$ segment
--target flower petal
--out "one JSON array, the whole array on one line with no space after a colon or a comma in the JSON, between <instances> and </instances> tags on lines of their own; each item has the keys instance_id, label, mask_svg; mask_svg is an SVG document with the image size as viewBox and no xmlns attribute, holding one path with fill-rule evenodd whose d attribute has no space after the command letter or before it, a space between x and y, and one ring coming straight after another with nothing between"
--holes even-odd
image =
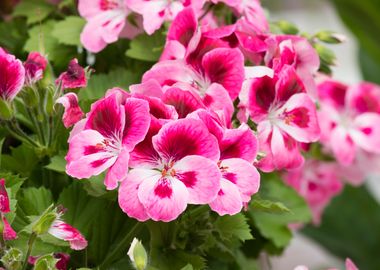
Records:
<instances>
[{"instance_id":1,"label":"flower petal","mask_svg":"<svg viewBox=\"0 0 380 270\"><path fill-rule=\"evenodd\" d=\"M227 180L222 178L220 182L221 187L216 198L209 204L212 210L216 212L220 215L234 215L240 212L243 206L243 204L239 190L237 186L231 182Z\"/></svg>"},{"instance_id":2,"label":"flower petal","mask_svg":"<svg viewBox=\"0 0 380 270\"><path fill-rule=\"evenodd\" d=\"M352 138L345 128L338 126L333 130L331 134L330 145L334 154L335 158L336 156L337 161L343 165L351 165L354 160L356 153L356 146Z\"/></svg>"},{"instance_id":3,"label":"flower petal","mask_svg":"<svg viewBox=\"0 0 380 270\"><path fill-rule=\"evenodd\" d=\"M6 213L10 212L10 204L9 197L7 191L5 187L5 179L0 179L0 212L2 213Z\"/></svg>"},{"instance_id":4,"label":"flower petal","mask_svg":"<svg viewBox=\"0 0 380 270\"><path fill-rule=\"evenodd\" d=\"M63 105L65 109L63 116L63 122L65 127L67 128L73 125L79 121L80 120L81 120L84 114L79 106L78 102L78 98L76 94L74 93L68 93L63 96L57 99L55 103L59 103Z\"/></svg>"},{"instance_id":5,"label":"flower petal","mask_svg":"<svg viewBox=\"0 0 380 270\"><path fill-rule=\"evenodd\" d=\"M140 201L145 208L148 215L154 220L168 222L175 219L186 209L189 197L189 193L186 187L182 182L170 177L166 178L162 177L158 177L146 179L141 183L138 192L138 197Z\"/></svg>"},{"instance_id":6,"label":"flower petal","mask_svg":"<svg viewBox=\"0 0 380 270\"><path fill-rule=\"evenodd\" d=\"M8 221L7 220L4 215L2 215L3 229L3 239L7 241L16 239L17 238L17 234L14 230L10 225Z\"/></svg>"},{"instance_id":7,"label":"flower petal","mask_svg":"<svg viewBox=\"0 0 380 270\"><path fill-rule=\"evenodd\" d=\"M70 248L74 250L82 250L86 248L87 246L87 242L85 238L83 236L77 229L66 223L58 219L58 220L54 221L51 227L48 232L55 237L62 240L67 241L70 243Z\"/></svg>"},{"instance_id":8,"label":"flower petal","mask_svg":"<svg viewBox=\"0 0 380 270\"><path fill-rule=\"evenodd\" d=\"M117 188L118 182L119 182L123 181L126 177L128 173L129 156L129 152L127 149L123 149L119 154L115 163L111 166L106 174L105 180L104 181L105 187L106 185L107 190L112 190L116 188Z\"/></svg>"},{"instance_id":9,"label":"flower petal","mask_svg":"<svg viewBox=\"0 0 380 270\"><path fill-rule=\"evenodd\" d=\"M0 98L10 101L14 99L14 98L21 90L25 80L25 70L20 60L16 59L13 55L7 53L0 48L0 75L1 73L0 80Z\"/></svg>"},{"instance_id":10,"label":"flower petal","mask_svg":"<svg viewBox=\"0 0 380 270\"><path fill-rule=\"evenodd\" d=\"M163 126L159 133L152 138L154 148L165 161L177 161L189 155L198 155L206 157L216 161L219 159L220 151L219 153L218 144L216 138L212 135L210 133L202 121L194 119L178 119L170 122Z\"/></svg>"},{"instance_id":11,"label":"flower petal","mask_svg":"<svg viewBox=\"0 0 380 270\"><path fill-rule=\"evenodd\" d=\"M158 171L142 169L133 169L128 173L127 177L121 184L118 193L118 200L120 208L129 216L136 219L140 221L145 221L149 219L145 209L138 197L138 191L140 186L142 182L146 181L150 181L154 182L162 176Z\"/></svg>"},{"instance_id":12,"label":"flower petal","mask_svg":"<svg viewBox=\"0 0 380 270\"><path fill-rule=\"evenodd\" d=\"M220 185L220 181L221 175L218 167L215 162L203 157L199 156L187 156L182 159L174 164L173 168L176 173L174 177L183 183L186 187L189 193L188 203L195 204L206 204L212 201L216 196L219 190Z\"/></svg>"},{"instance_id":13,"label":"flower petal","mask_svg":"<svg viewBox=\"0 0 380 270\"><path fill-rule=\"evenodd\" d=\"M365 150L371 153L375 153L380 154L380 115L376 113L367 112L360 115L356 117L353 123L355 130L350 131L350 135L356 144Z\"/></svg>"}]
</instances>

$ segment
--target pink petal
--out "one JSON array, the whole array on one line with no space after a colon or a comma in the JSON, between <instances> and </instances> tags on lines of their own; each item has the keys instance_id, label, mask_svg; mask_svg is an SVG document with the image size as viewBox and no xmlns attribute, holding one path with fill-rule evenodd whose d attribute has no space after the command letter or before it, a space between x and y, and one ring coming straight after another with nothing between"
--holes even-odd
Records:
<instances>
[{"instance_id":1,"label":"pink petal","mask_svg":"<svg viewBox=\"0 0 380 270\"><path fill-rule=\"evenodd\" d=\"M356 152L356 146L352 139L350 135L345 128L338 126L333 130L331 134L330 145L335 156L338 161L339 162L343 165L351 165L354 160Z\"/></svg>"},{"instance_id":2,"label":"pink petal","mask_svg":"<svg viewBox=\"0 0 380 270\"><path fill-rule=\"evenodd\" d=\"M271 143L271 148L273 156L273 163L277 169L293 169L298 167L302 165L304 161L304 159L300 153L297 145L296 141L287 135L282 133L277 127L273 128Z\"/></svg>"},{"instance_id":3,"label":"pink petal","mask_svg":"<svg viewBox=\"0 0 380 270\"><path fill-rule=\"evenodd\" d=\"M142 169L132 169L128 174L126 179L121 184L118 193L118 201L121 208L127 215L140 221L145 221L149 219L149 218L144 207L141 203L138 197L138 191L140 186L142 182L147 181L156 181L162 176L158 171Z\"/></svg>"},{"instance_id":4,"label":"pink petal","mask_svg":"<svg viewBox=\"0 0 380 270\"><path fill-rule=\"evenodd\" d=\"M356 144L365 150L371 153L380 153L380 115L375 113L367 112L369 113L364 113L356 117L353 124L355 129L354 131L350 131L350 135Z\"/></svg>"},{"instance_id":5,"label":"pink petal","mask_svg":"<svg viewBox=\"0 0 380 270\"><path fill-rule=\"evenodd\" d=\"M292 66L285 65L282 69L278 76L279 76L279 78L276 84L276 100L280 102L286 102L289 98L295 94L301 93L305 93L307 91L306 90L303 83Z\"/></svg>"},{"instance_id":6,"label":"pink petal","mask_svg":"<svg viewBox=\"0 0 380 270\"><path fill-rule=\"evenodd\" d=\"M82 250L86 248L87 246L87 242L85 238L83 236L77 229L66 223L58 219L58 220L54 221L50 229L49 230L49 234L50 234L57 238L62 240L67 241L70 243L70 248L74 250Z\"/></svg>"},{"instance_id":7,"label":"pink petal","mask_svg":"<svg viewBox=\"0 0 380 270\"><path fill-rule=\"evenodd\" d=\"M203 108L205 107L202 103L202 102L198 96L189 91L182 90L178 88L174 87L173 87L166 90L162 99L165 104L172 105L176 110L178 114L179 118L185 118L189 113L193 112L198 109Z\"/></svg>"},{"instance_id":8,"label":"pink petal","mask_svg":"<svg viewBox=\"0 0 380 270\"><path fill-rule=\"evenodd\" d=\"M262 77L253 79L249 81L247 86L248 92L248 105L247 103L249 113L252 118L255 122L259 122L263 120L266 116L268 112L270 107L275 99L275 81L272 77L264 76Z\"/></svg>"},{"instance_id":9,"label":"pink petal","mask_svg":"<svg viewBox=\"0 0 380 270\"><path fill-rule=\"evenodd\" d=\"M176 110L173 106L169 105L166 105L161 99L154 97L147 96L139 94L133 94L133 97L146 100L149 104L149 106L150 114L154 117L158 119L178 119L178 114Z\"/></svg>"},{"instance_id":10,"label":"pink petal","mask_svg":"<svg viewBox=\"0 0 380 270\"><path fill-rule=\"evenodd\" d=\"M248 203L250 200L252 195L258 192L260 184L260 175L257 170L252 164L245 160L238 158L231 158L229 159L222 160L219 166L222 172L222 178L227 180L231 182L237 186L241 195L241 198L244 203Z\"/></svg>"},{"instance_id":11,"label":"pink petal","mask_svg":"<svg viewBox=\"0 0 380 270\"><path fill-rule=\"evenodd\" d=\"M10 101L14 99L14 98L21 90L24 84L25 78L25 70L20 60L16 59L13 55L7 53L0 48L0 75L1 73L0 80L0 98Z\"/></svg>"},{"instance_id":12,"label":"pink petal","mask_svg":"<svg viewBox=\"0 0 380 270\"><path fill-rule=\"evenodd\" d=\"M220 182L221 187L216 198L209 204L212 210L216 212L220 215L234 215L240 212L243 206L243 204L239 190L236 185L231 182L227 180L222 178Z\"/></svg>"},{"instance_id":13,"label":"pink petal","mask_svg":"<svg viewBox=\"0 0 380 270\"><path fill-rule=\"evenodd\" d=\"M161 86L156 80L152 79L151 80L147 80L144 82L140 84L131 85L130 87L130 91L132 94L136 93L145 95L153 97L161 98L163 94L163 91Z\"/></svg>"},{"instance_id":14,"label":"pink petal","mask_svg":"<svg viewBox=\"0 0 380 270\"><path fill-rule=\"evenodd\" d=\"M152 138L153 145L156 150L165 161L177 161L189 155L199 155L217 161L219 158L220 153L218 147L218 143L215 137L211 135L205 125L200 120L192 119L181 119L170 122L163 126L159 133Z\"/></svg>"},{"instance_id":15,"label":"pink petal","mask_svg":"<svg viewBox=\"0 0 380 270\"><path fill-rule=\"evenodd\" d=\"M123 140L122 142L124 147L131 150L140 142L144 139L147 132L149 128L150 123L149 106L148 102L144 100L135 98L130 98L126 100L124 105L125 111L125 125L123 133Z\"/></svg>"},{"instance_id":16,"label":"pink petal","mask_svg":"<svg viewBox=\"0 0 380 270\"><path fill-rule=\"evenodd\" d=\"M179 12L173 21L168 31L167 38L169 41L172 40L178 41L186 48L194 36L196 32L198 26L198 22L195 14L193 8L186 8Z\"/></svg>"},{"instance_id":17,"label":"pink petal","mask_svg":"<svg viewBox=\"0 0 380 270\"><path fill-rule=\"evenodd\" d=\"M38 52L30 52L27 59L24 64L25 72L25 83L29 85L31 85L38 81L42 79L44 70L46 69L47 63L47 59Z\"/></svg>"},{"instance_id":18,"label":"pink petal","mask_svg":"<svg viewBox=\"0 0 380 270\"><path fill-rule=\"evenodd\" d=\"M350 260L352 259L347 258L345 262L346 268L346 270L359 270L355 264Z\"/></svg>"},{"instance_id":19,"label":"pink petal","mask_svg":"<svg viewBox=\"0 0 380 270\"><path fill-rule=\"evenodd\" d=\"M201 120L206 126L210 133L216 137L219 143L222 139L225 131L223 130L225 129L223 123L217 114L211 111L203 109L199 109L194 112L188 115L187 118L192 118Z\"/></svg>"},{"instance_id":20,"label":"pink petal","mask_svg":"<svg viewBox=\"0 0 380 270\"><path fill-rule=\"evenodd\" d=\"M80 179L83 178L88 178L94 175L97 175L104 171L115 163L118 153L109 150L104 142L108 140L95 130L84 130L73 137L69 143L69 150L67 154L66 159L68 162L66 167L66 171L69 175Z\"/></svg>"},{"instance_id":21,"label":"pink petal","mask_svg":"<svg viewBox=\"0 0 380 270\"><path fill-rule=\"evenodd\" d=\"M130 154L130 160L129 164L131 168L144 167L153 168L158 166L160 158L159 154L156 151L153 146L152 137L156 135L162 127L162 123L156 119L152 118L148 132L143 141L136 145L132 152Z\"/></svg>"},{"instance_id":22,"label":"pink petal","mask_svg":"<svg viewBox=\"0 0 380 270\"><path fill-rule=\"evenodd\" d=\"M283 121L279 122L277 125L284 131L290 135L295 139L300 142L313 142L319 139L320 134L320 130L317 118L316 112L316 108L314 103L307 94L302 93L300 94L296 94L290 97L286 103L283 106L284 109L281 116Z\"/></svg>"},{"instance_id":23,"label":"pink petal","mask_svg":"<svg viewBox=\"0 0 380 270\"><path fill-rule=\"evenodd\" d=\"M112 190L118 187L118 182L122 182L126 177L128 173L129 156L129 152L127 149L123 149L119 154L116 161L109 169L107 173L105 178L104 183L107 189L108 190Z\"/></svg>"},{"instance_id":24,"label":"pink petal","mask_svg":"<svg viewBox=\"0 0 380 270\"><path fill-rule=\"evenodd\" d=\"M177 60L184 59L186 54L186 48L179 42L175 40L168 40L165 45L164 51L163 52L160 57L160 61L171 60Z\"/></svg>"},{"instance_id":25,"label":"pink petal","mask_svg":"<svg viewBox=\"0 0 380 270\"><path fill-rule=\"evenodd\" d=\"M256 137L251 129L246 124L242 124L238 129L229 129L225 130L223 137L219 144L221 152L221 160L229 158L241 158L246 160L252 163L256 157L258 148L258 142Z\"/></svg>"},{"instance_id":26,"label":"pink petal","mask_svg":"<svg viewBox=\"0 0 380 270\"><path fill-rule=\"evenodd\" d=\"M173 168L176 173L174 177L183 183L186 187L189 193L188 203L195 204L206 204L214 200L219 190L220 186L220 181L221 175L216 163L206 158L199 156L187 156L175 163Z\"/></svg>"},{"instance_id":27,"label":"pink petal","mask_svg":"<svg viewBox=\"0 0 380 270\"><path fill-rule=\"evenodd\" d=\"M337 81L331 80L330 79L324 81L318 85L318 94L321 101L321 102L326 103L332 106L337 109L341 109L344 108L345 104L345 98L347 91L347 85L344 84Z\"/></svg>"},{"instance_id":28,"label":"pink petal","mask_svg":"<svg viewBox=\"0 0 380 270\"><path fill-rule=\"evenodd\" d=\"M369 112L380 113L380 87L374 84L365 82L349 87L347 91L346 99L346 103L348 107L353 109L357 113L362 113Z\"/></svg>"},{"instance_id":29,"label":"pink petal","mask_svg":"<svg viewBox=\"0 0 380 270\"><path fill-rule=\"evenodd\" d=\"M3 214L2 215L2 220L4 228L3 229L3 239L6 241L13 240L17 238L17 234L10 225L9 223Z\"/></svg>"},{"instance_id":30,"label":"pink petal","mask_svg":"<svg viewBox=\"0 0 380 270\"><path fill-rule=\"evenodd\" d=\"M79 121L80 120L81 120L84 114L79 106L78 102L78 98L76 94L74 93L68 93L63 96L57 99L55 103L59 103L63 105L65 109L63 116L63 122L65 127L67 128L73 125Z\"/></svg>"},{"instance_id":31,"label":"pink petal","mask_svg":"<svg viewBox=\"0 0 380 270\"><path fill-rule=\"evenodd\" d=\"M154 220L168 222L177 218L186 209L189 197L189 193L185 185L181 182L172 177L168 178L156 176L151 178L146 179L140 184L138 192L138 197L140 201L145 208L148 215Z\"/></svg>"},{"instance_id":32,"label":"pink petal","mask_svg":"<svg viewBox=\"0 0 380 270\"><path fill-rule=\"evenodd\" d=\"M239 93L244 79L244 58L242 54L238 49L219 48L211 51L205 54L202 60L202 65L205 73L211 82L219 83L227 90L232 100L235 100Z\"/></svg>"},{"instance_id":33,"label":"pink petal","mask_svg":"<svg viewBox=\"0 0 380 270\"><path fill-rule=\"evenodd\" d=\"M10 212L10 204L9 197L7 191L5 187L5 179L0 179L0 212L2 213L6 213Z\"/></svg>"},{"instance_id":34,"label":"pink petal","mask_svg":"<svg viewBox=\"0 0 380 270\"><path fill-rule=\"evenodd\" d=\"M206 91L204 96L203 99L203 103L210 109L214 111L223 111L225 115L226 119L226 121L231 121L232 116L234 109L232 101L228 93L224 88L224 87L217 83L213 83Z\"/></svg>"},{"instance_id":35,"label":"pink petal","mask_svg":"<svg viewBox=\"0 0 380 270\"><path fill-rule=\"evenodd\" d=\"M122 135L124 128L126 115L125 117L126 110L120 105L117 99L117 95L113 94L96 102L91 106L91 110L87 117L87 121L85 127L87 129L91 129L96 130L105 137L118 139L122 137Z\"/></svg>"}]
</instances>

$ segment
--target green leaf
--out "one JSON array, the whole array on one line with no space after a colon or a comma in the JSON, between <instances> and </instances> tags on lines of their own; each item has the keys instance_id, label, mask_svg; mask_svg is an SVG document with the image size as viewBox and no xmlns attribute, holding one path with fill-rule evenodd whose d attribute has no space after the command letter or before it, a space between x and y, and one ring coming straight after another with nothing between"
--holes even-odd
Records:
<instances>
[{"instance_id":1,"label":"green leaf","mask_svg":"<svg viewBox=\"0 0 380 270\"><path fill-rule=\"evenodd\" d=\"M261 211L273 213L279 213L290 212L290 211L283 203L279 202L275 202L268 200L264 200L259 198L255 198L251 200L250 208L255 210L256 211Z\"/></svg>"},{"instance_id":2,"label":"green leaf","mask_svg":"<svg viewBox=\"0 0 380 270\"><path fill-rule=\"evenodd\" d=\"M65 173L66 167L66 161L64 157L65 156L59 155L52 157L50 163L44 167L50 170L57 171L55 172Z\"/></svg>"},{"instance_id":3,"label":"green leaf","mask_svg":"<svg viewBox=\"0 0 380 270\"><path fill-rule=\"evenodd\" d=\"M130 48L127 50L126 55L132 58L140 60L154 62L158 60L162 52L165 42L165 35L160 31L156 31L153 35L149 36L150 35L144 34L140 35L133 39L130 44Z\"/></svg>"},{"instance_id":4,"label":"green leaf","mask_svg":"<svg viewBox=\"0 0 380 270\"><path fill-rule=\"evenodd\" d=\"M219 217L215 223L215 228L224 239L229 240L227 239L237 238L241 241L245 241L248 240L253 239L253 237L250 232L250 230L246 217L242 214L240 213L233 216L226 215L224 216Z\"/></svg>"},{"instance_id":5,"label":"green leaf","mask_svg":"<svg viewBox=\"0 0 380 270\"><path fill-rule=\"evenodd\" d=\"M276 201L283 203L291 212L275 213L269 213L261 211L257 211L254 209L249 208L249 213L255 225L263 236L273 242L274 245L278 248L282 248L286 246L291 239L292 235L288 225L294 223L305 223L311 220L311 213L304 199L297 194L297 192L290 187L284 184L282 180L275 174L265 175L262 180L260 190L258 195L265 200Z\"/></svg>"},{"instance_id":6,"label":"green leaf","mask_svg":"<svg viewBox=\"0 0 380 270\"><path fill-rule=\"evenodd\" d=\"M51 191L43 187L35 188L36 187L23 188L19 197L18 195L18 208L21 209L26 216L33 216L31 215L37 216L41 214L53 203L53 199Z\"/></svg>"},{"instance_id":7,"label":"green leaf","mask_svg":"<svg viewBox=\"0 0 380 270\"><path fill-rule=\"evenodd\" d=\"M131 84L139 82L137 76L131 72L121 68L116 68L118 69L113 70L107 74L96 74L91 77L88 84L87 88L79 92L79 99L88 100L95 100L100 98L104 96L105 92L109 89L115 87L119 87L127 90Z\"/></svg>"},{"instance_id":8,"label":"green leaf","mask_svg":"<svg viewBox=\"0 0 380 270\"><path fill-rule=\"evenodd\" d=\"M59 43L67 45L81 46L80 38L80 35L84 26L86 22L85 20L80 17L76 16L68 16L62 21L57 22L53 27L52 36L57 39Z\"/></svg>"},{"instance_id":9,"label":"green leaf","mask_svg":"<svg viewBox=\"0 0 380 270\"><path fill-rule=\"evenodd\" d=\"M188 264L184 267L180 269L182 270L193 270L193 268L191 264Z\"/></svg>"},{"instance_id":10,"label":"green leaf","mask_svg":"<svg viewBox=\"0 0 380 270\"><path fill-rule=\"evenodd\" d=\"M380 75L379 77L380 71L380 62L378 62L366 51L362 48L359 51L359 62L364 80L373 82L374 83L380 84Z\"/></svg>"},{"instance_id":11,"label":"green leaf","mask_svg":"<svg viewBox=\"0 0 380 270\"><path fill-rule=\"evenodd\" d=\"M13 13L14 16L25 16L27 19L27 23L30 24L43 21L54 9L54 6L49 4L45 1L37 0L30 0L26 1L23 1L19 4L16 7Z\"/></svg>"},{"instance_id":12,"label":"green leaf","mask_svg":"<svg viewBox=\"0 0 380 270\"><path fill-rule=\"evenodd\" d=\"M23 46L28 36L27 31L27 27L25 18L15 18L11 20L6 22L0 22L0 46L7 48L11 52L16 55L20 54Z\"/></svg>"},{"instance_id":13,"label":"green leaf","mask_svg":"<svg viewBox=\"0 0 380 270\"><path fill-rule=\"evenodd\" d=\"M29 176L34 169L39 160L36 154L32 148L25 144L23 144L15 148L11 148L11 154L2 155L2 162L1 166L2 170L12 171L13 172L19 174L23 176Z\"/></svg>"},{"instance_id":14,"label":"green leaf","mask_svg":"<svg viewBox=\"0 0 380 270\"><path fill-rule=\"evenodd\" d=\"M343 259L347 257L351 258L360 269L374 270L379 268L380 262L380 258L377 251L380 249L380 242L377 240L380 239L380 206L377 200L372 196L367 187L363 186L359 187L353 187L347 185L341 195L334 198L329 206L325 209L320 226L316 227L308 226L303 232L335 255Z\"/></svg>"}]
</instances>

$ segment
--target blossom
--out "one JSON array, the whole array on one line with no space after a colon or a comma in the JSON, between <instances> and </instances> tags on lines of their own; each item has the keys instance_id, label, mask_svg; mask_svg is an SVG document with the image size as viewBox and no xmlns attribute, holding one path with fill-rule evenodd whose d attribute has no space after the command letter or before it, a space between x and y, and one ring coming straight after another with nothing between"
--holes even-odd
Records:
<instances>
[{"instance_id":1,"label":"blossom","mask_svg":"<svg viewBox=\"0 0 380 270\"><path fill-rule=\"evenodd\" d=\"M66 72L61 73L56 82L57 85L61 84L62 89L82 88L87 86L87 82L86 73L84 69L78 64L78 60L75 58L70 61L68 68Z\"/></svg>"},{"instance_id":2,"label":"blossom","mask_svg":"<svg viewBox=\"0 0 380 270\"><path fill-rule=\"evenodd\" d=\"M27 59L24 63L25 73L25 82L27 85L31 85L35 83L43 78L43 73L46 68L47 64L47 59L38 52L30 52Z\"/></svg>"},{"instance_id":3,"label":"blossom","mask_svg":"<svg viewBox=\"0 0 380 270\"><path fill-rule=\"evenodd\" d=\"M202 121L194 119L181 119L171 121L163 125L158 121L153 121L149 131L144 141L137 145L131 155L130 165L132 169L121 184L119 191L119 204L122 210L130 216L141 221L150 219L167 222L176 219L186 208L188 204L206 204L211 202L217 195L220 185L220 172L216 163L220 155L216 138L211 135Z\"/></svg>"},{"instance_id":4,"label":"blossom","mask_svg":"<svg viewBox=\"0 0 380 270\"><path fill-rule=\"evenodd\" d=\"M21 61L17 59L13 55L6 53L0 46L0 75L1 73L0 80L0 98L7 101L12 101L16 95L20 92L24 84L25 78L25 69Z\"/></svg>"},{"instance_id":5,"label":"blossom","mask_svg":"<svg viewBox=\"0 0 380 270\"><path fill-rule=\"evenodd\" d=\"M275 169L293 169L301 166L304 160L299 149L299 143L303 143L314 142L318 140L320 134L320 130L316 114L316 109L315 105L311 99L305 92L305 87L297 75L293 67L285 65L280 72L276 72L272 78L266 75L262 77L254 78L246 81L247 90L240 93L241 107L246 107L252 120L258 124L257 128L260 145L260 151L265 152L265 157L258 162L258 166L265 171L272 171Z\"/></svg>"},{"instance_id":6,"label":"blossom","mask_svg":"<svg viewBox=\"0 0 380 270\"><path fill-rule=\"evenodd\" d=\"M63 96L57 99L56 102L63 105L65 110L63 116L63 123L66 128L67 128L73 125L78 122L82 118L84 114L79 106L78 102L78 98L76 94L74 93L68 93Z\"/></svg>"},{"instance_id":7,"label":"blossom","mask_svg":"<svg viewBox=\"0 0 380 270\"><path fill-rule=\"evenodd\" d=\"M205 0L194 0L190 1L186 0L153 0L127 0L127 5L130 9L139 14L143 15L143 26L146 33L150 35L160 28L162 24L166 21L172 21L177 15L184 7L189 6L197 10L201 9Z\"/></svg>"},{"instance_id":8,"label":"blossom","mask_svg":"<svg viewBox=\"0 0 380 270\"><path fill-rule=\"evenodd\" d=\"M83 236L77 229L57 218L52 224L49 230L48 229L48 233L57 238L62 240L67 241L70 243L70 248L74 250L81 250L87 247L87 241Z\"/></svg>"},{"instance_id":9,"label":"blossom","mask_svg":"<svg viewBox=\"0 0 380 270\"><path fill-rule=\"evenodd\" d=\"M138 143L143 140L148 130L150 121L149 106L147 101L140 99L131 97L121 101L117 91L93 104L90 111L85 120L78 122L79 129L74 128L75 135L71 136L69 140L69 150L66 157L67 162L66 171L69 175L78 178L88 178L109 169L106 175L105 182L107 189L112 189L116 188L118 182L123 180L128 172L128 167L129 153L134 147Z\"/></svg>"},{"instance_id":10,"label":"blossom","mask_svg":"<svg viewBox=\"0 0 380 270\"><path fill-rule=\"evenodd\" d=\"M0 211L2 223L3 230L2 231L3 239L6 240L12 240L16 238L17 238L17 234L10 225L8 221L5 216L5 214L10 212L11 211L10 206L10 202L9 197L7 191L5 187L5 179L0 179Z\"/></svg>"},{"instance_id":11,"label":"blossom","mask_svg":"<svg viewBox=\"0 0 380 270\"><path fill-rule=\"evenodd\" d=\"M364 150L369 153L376 154L380 154L380 117L379 113L380 103L379 87L366 83L354 85L349 87L333 80L327 80L318 85L318 89L321 101L320 109L318 113L322 129L321 141L324 146L333 153L339 163L345 166L353 164L359 152Z\"/></svg>"},{"instance_id":12,"label":"blossom","mask_svg":"<svg viewBox=\"0 0 380 270\"><path fill-rule=\"evenodd\" d=\"M128 37L132 37L138 33L139 33L139 28L130 23L126 20L131 11L128 8L124 0L79 0L78 9L81 16L87 20L87 23L82 32L80 38L82 43L86 49L94 53L100 52L102 50L109 44L117 41L120 36L125 35Z\"/></svg>"},{"instance_id":13,"label":"blossom","mask_svg":"<svg viewBox=\"0 0 380 270\"><path fill-rule=\"evenodd\" d=\"M286 183L291 186L303 197L304 197L312 212L313 216L313 222L319 225L324 208L329 204L331 198L332 198L342 191L343 185L340 180L339 167L337 163L333 162L324 162L316 160L308 159L302 167L292 170L287 171L284 177Z\"/></svg>"}]
</instances>

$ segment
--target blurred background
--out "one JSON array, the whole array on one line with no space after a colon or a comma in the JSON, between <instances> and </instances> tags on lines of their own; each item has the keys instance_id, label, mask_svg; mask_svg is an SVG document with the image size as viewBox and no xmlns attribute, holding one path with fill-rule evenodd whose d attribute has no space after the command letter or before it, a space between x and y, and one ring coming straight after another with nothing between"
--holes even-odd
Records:
<instances>
[{"instance_id":1,"label":"blurred background","mask_svg":"<svg viewBox=\"0 0 380 270\"><path fill-rule=\"evenodd\" d=\"M380 181L379 176L374 176L367 180L365 187L359 188L347 187L343 193L333 201L326 211L321 226L317 228L307 228L295 236L283 255L271 258L270 263L273 270L289 270L298 265L307 265L311 270L318 269L325 269L332 266L344 269L344 257L350 257L356 262L360 269L380 269L380 264L378 253L380 245L380 208L378 204L380 200ZM336 79L349 84L356 83L364 79L372 82L380 83L380 15L380 0L374 0L281 0L262 0L263 5L269 10L271 20L277 20L284 19L293 23L303 32L314 33L320 30L331 30L345 35L347 40L344 44L329 47L335 52L337 59L337 64L333 71Z\"/></svg>"}]
</instances>

